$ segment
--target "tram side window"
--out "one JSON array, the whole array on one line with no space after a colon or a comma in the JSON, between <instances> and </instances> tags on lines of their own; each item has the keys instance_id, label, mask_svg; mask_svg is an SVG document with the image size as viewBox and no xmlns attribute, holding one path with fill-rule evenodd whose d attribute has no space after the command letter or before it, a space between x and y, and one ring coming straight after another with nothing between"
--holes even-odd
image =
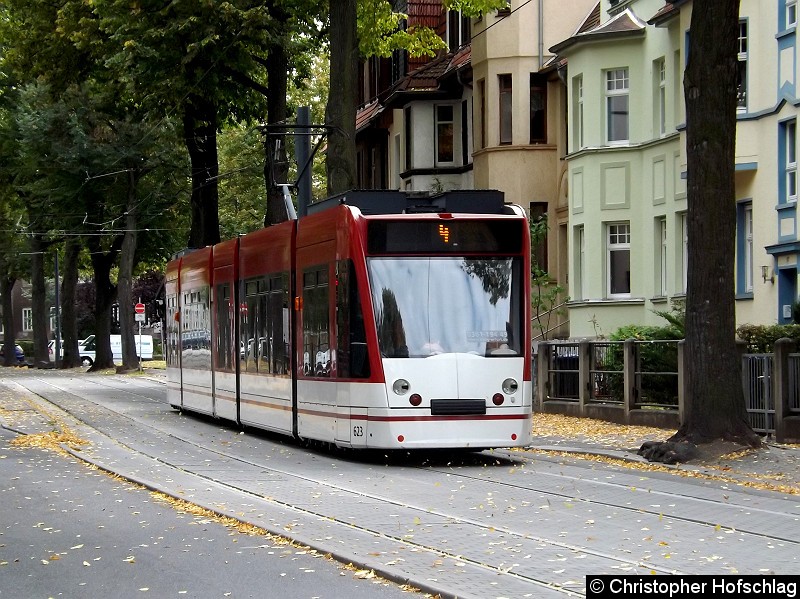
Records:
<instances>
[{"instance_id":1,"label":"tram side window","mask_svg":"<svg viewBox=\"0 0 800 599\"><path fill-rule=\"evenodd\" d=\"M231 311L231 287L229 283L217 285L216 292L217 349L217 355L216 359L218 369L225 371L232 372L234 367L231 356L232 352L233 336L233 328L230 315Z\"/></svg>"},{"instance_id":2,"label":"tram side window","mask_svg":"<svg viewBox=\"0 0 800 599\"><path fill-rule=\"evenodd\" d=\"M308 376L327 377L331 376L331 352L329 336L328 272L327 265L304 271L303 278L303 373Z\"/></svg>"},{"instance_id":3,"label":"tram side window","mask_svg":"<svg viewBox=\"0 0 800 599\"><path fill-rule=\"evenodd\" d=\"M178 296L175 294L171 294L166 297L166 331L167 337L166 360L168 367L179 367L179 356L178 349L179 331L179 326L176 320L177 306L177 302Z\"/></svg>"},{"instance_id":4,"label":"tram side window","mask_svg":"<svg viewBox=\"0 0 800 599\"><path fill-rule=\"evenodd\" d=\"M209 288L205 287L197 290L187 291L183 297L183 308L181 316L183 366L190 368L211 370L211 328L209 298Z\"/></svg>"},{"instance_id":5,"label":"tram side window","mask_svg":"<svg viewBox=\"0 0 800 599\"><path fill-rule=\"evenodd\" d=\"M262 302L264 318L264 340L261 344L264 348L259 369L264 368L263 372L279 375L289 373L289 340L288 336L289 324L289 277L288 272L277 276L270 277L269 286L262 298Z\"/></svg>"},{"instance_id":6,"label":"tram side window","mask_svg":"<svg viewBox=\"0 0 800 599\"><path fill-rule=\"evenodd\" d=\"M358 291L354 265L351 260L341 260L337 264L336 307L337 329L337 373L340 378L368 378L370 373L363 313Z\"/></svg>"},{"instance_id":7,"label":"tram side window","mask_svg":"<svg viewBox=\"0 0 800 599\"><path fill-rule=\"evenodd\" d=\"M246 363L245 370L248 372L258 372L258 333L259 329L258 306L258 280L251 280L246 282L245 287L245 306L246 310L244 314L243 325L243 343Z\"/></svg>"}]
</instances>

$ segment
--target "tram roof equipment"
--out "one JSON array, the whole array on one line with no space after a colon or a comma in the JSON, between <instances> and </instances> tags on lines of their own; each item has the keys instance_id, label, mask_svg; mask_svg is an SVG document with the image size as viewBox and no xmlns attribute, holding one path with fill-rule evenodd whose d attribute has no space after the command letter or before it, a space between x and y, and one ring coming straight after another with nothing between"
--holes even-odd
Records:
<instances>
[{"instance_id":1,"label":"tram roof equipment","mask_svg":"<svg viewBox=\"0 0 800 599\"><path fill-rule=\"evenodd\" d=\"M365 215L445 213L499 214L508 214L504 201L504 193L497 190L455 190L438 193L414 191L379 190L350 190L308 205L308 214L313 214L343 204L358 208Z\"/></svg>"}]
</instances>

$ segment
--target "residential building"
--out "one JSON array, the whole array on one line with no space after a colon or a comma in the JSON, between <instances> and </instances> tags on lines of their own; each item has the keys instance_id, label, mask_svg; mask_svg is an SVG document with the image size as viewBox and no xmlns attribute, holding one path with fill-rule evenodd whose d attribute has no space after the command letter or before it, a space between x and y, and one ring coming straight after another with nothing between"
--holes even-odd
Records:
<instances>
[{"instance_id":1,"label":"residential building","mask_svg":"<svg viewBox=\"0 0 800 599\"><path fill-rule=\"evenodd\" d=\"M409 14L409 25L425 24L436 30L448 44L448 49L424 64L413 63L401 53L382 61L373 59L364 65L362 106L357 117L357 135L359 184L364 187L433 191L451 189L497 189L504 192L506 201L523 206L533 220L546 217L550 231L541 245L534 249L534 261L550 274L553 284L567 285L568 247L568 223L566 165L566 92L560 80L563 66L547 48L576 30L593 7L596 0L565 0L559 4L513 0L506 9L472 19L442 8L440 0L410 0L395 7ZM570 334L565 318L552 317L543 334L549 337Z\"/></svg>"},{"instance_id":2,"label":"residential building","mask_svg":"<svg viewBox=\"0 0 800 599\"><path fill-rule=\"evenodd\" d=\"M33 312L31 294L31 285L27 281L17 280L14 285L11 292L11 297L14 328L14 335L15 340L29 340L33 339L33 331L34 327L33 318ZM50 316L47 323L47 334L49 338L52 332L55 328L55 314L54 307L50 306ZM5 331L2 320L0 318L0 341L4 338Z\"/></svg>"},{"instance_id":3,"label":"residential building","mask_svg":"<svg viewBox=\"0 0 800 599\"><path fill-rule=\"evenodd\" d=\"M550 48L567 62L566 88L568 107L569 256L570 334L574 337L605 336L624 324L665 324L655 310L668 310L673 301L685 298L688 260L701 258L687 255L685 117L682 81L689 37L692 2L685 0L600 0L595 18L589 19L579 31ZM740 30L740 89L736 153L736 207L738 224L736 250L736 310L738 323L771 324L791 321L791 305L797 297L797 255L799 250L796 210L796 13L794 0L742 0Z\"/></svg>"}]
</instances>

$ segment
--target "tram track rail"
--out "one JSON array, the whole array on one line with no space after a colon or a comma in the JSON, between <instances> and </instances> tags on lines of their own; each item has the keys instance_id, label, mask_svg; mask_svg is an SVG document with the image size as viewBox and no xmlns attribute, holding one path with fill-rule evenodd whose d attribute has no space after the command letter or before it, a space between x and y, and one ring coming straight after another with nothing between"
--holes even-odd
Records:
<instances>
[{"instance_id":1,"label":"tram track rail","mask_svg":"<svg viewBox=\"0 0 800 599\"><path fill-rule=\"evenodd\" d=\"M591 528L602 518L624 522L641 520L647 529L665 521L682 534L692 530L717 538L717 549L726 546L726 537L756 545L779 546L788 554L798 554L797 518L773 501L763 500L761 505L750 505L747 496L737 505L717 497L713 490L693 485L694 498L670 493L666 477L651 479L654 488L634 490L632 484L642 473L602 472L619 480L601 480L590 466L516 452L499 452L460 457L455 464L434 460L394 465L389 471L394 483L375 492L365 480L387 465L339 455L314 452L264 436L245 435L234 451L208 442L214 434L226 438L237 433L230 425L204 418L180 417L184 427L164 415L176 415L163 399L164 387L141 381L123 383L114 378L77 377L73 383L50 376L27 378L26 388L131 450L204 481L246 494L254 501L267 501L296 516L308 519L324 519L345 534L353 533L404 549L385 552L386 558L398 554L431 557L440 569L467 570L502 579L513 588L547 589L555 596L583 596L583 578L574 576L576 561L584 575L608 572L651 573L698 573L696 563L684 562L650 552L639 559L622 538L602 548L575 533L579 521L593 515ZM267 494L231 479L225 471L267 471L275 492ZM457 489L431 491L434 507L427 505L407 489L414 484L426 489L438 477ZM425 589L425 580L394 558L385 563L387 574L396 579L398 567L409 582ZM724 524L752 520L753 515L781 520L775 532ZM547 531L529 531L516 515L526 508L531 522L548 522ZM494 505L491 517L472 503L489 489ZM276 447L310 468L297 472L291 459L275 466ZM315 463L330 460L337 470L353 470L348 476L335 475ZM721 516L713 519L677 513L688 507ZM522 483L506 473L508 468L527 469ZM459 542L441 536L445 529L459 529ZM465 488L464 499L442 501L446 494L457 495ZM358 522L342 497L363 514ZM257 457L266 444L273 449L273 455ZM561 567L538 568L549 560ZM535 554L538 567L524 562ZM217 462L226 463L224 471L212 467ZM208 425L223 432L209 434ZM155 409L135 410L136 404ZM204 430L202 437L196 436L195 428ZM324 501L327 495L341 500Z\"/></svg>"}]
</instances>

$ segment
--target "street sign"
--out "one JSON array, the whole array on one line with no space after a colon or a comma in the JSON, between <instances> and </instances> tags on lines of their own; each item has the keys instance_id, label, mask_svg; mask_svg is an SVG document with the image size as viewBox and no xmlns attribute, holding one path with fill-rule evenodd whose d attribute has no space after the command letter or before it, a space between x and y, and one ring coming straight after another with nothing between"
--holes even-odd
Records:
<instances>
[{"instance_id":1,"label":"street sign","mask_svg":"<svg viewBox=\"0 0 800 599\"><path fill-rule=\"evenodd\" d=\"M145 312L145 305L142 303L136 303L134 309L136 314L144 314Z\"/></svg>"}]
</instances>

